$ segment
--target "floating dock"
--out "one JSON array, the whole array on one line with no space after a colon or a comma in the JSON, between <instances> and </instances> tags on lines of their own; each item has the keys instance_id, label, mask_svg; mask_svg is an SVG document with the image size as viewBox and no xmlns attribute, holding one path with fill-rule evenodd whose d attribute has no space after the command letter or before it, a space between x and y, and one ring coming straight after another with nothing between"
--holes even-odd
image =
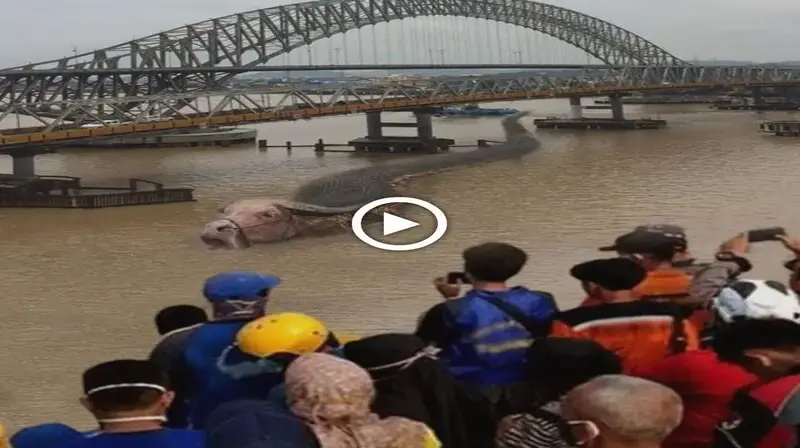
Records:
<instances>
[{"instance_id":1,"label":"floating dock","mask_svg":"<svg viewBox=\"0 0 800 448\"><path fill-rule=\"evenodd\" d=\"M642 105L657 104L664 105L673 104L680 105L703 104L709 104L721 101L718 97L713 96L709 97L699 96L667 96L657 95L655 96L634 96L621 98L621 102L624 104L633 105ZM593 104L600 105L606 105L610 104L610 100L595 100Z\"/></svg>"},{"instance_id":2,"label":"floating dock","mask_svg":"<svg viewBox=\"0 0 800 448\"><path fill-rule=\"evenodd\" d=\"M0 207L7 208L65 208L84 209L186 202L194 202L193 189L185 188L164 188L162 184L141 179L129 179L129 187L93 187L83 186L80 178L65 176L37 176L30 178L22 178L9 175L0 175ZM144 189L140 188L143 184L147 186Z\"/></svg>"},{"instance_id":3,"label":"floating dock","mask_svg":"<svg viewBox=\"0 0 800 448\"><path fill-rule=\"evenodd\" d=\"M90 140L78 143L74 146L86 147L113 148L171 147L184 147L217 146L226 147L241 144L253 144L257 138L257 133L255 129L232 127L201 127L168 131L156 133L150 133L143 135L132 135Z\"/></svg>"},{"instance_id":4,"label":"floating dock","mask_svg":"<svg viewBox=\"0 0 800 448\"><path fill-rule=\"evenodd\" d=\"M353 147L356 153L435 153L447 151L455 144L455 140L444 138L431 138L387 136L388 137L367 137L355 139L348 142L348 146Z\"/></svg>"},{"instance_id":5,"label":"floating dock","mask_svg":"<svg viewBox=\"0 0 800 448\"><path fill-rule=\"evenodd\" d=\"M755 111L789 111L800 110L800 105L792 103L775 103L771 104L718 104L710 107L717 110Z\"/></svg>"},{"instance_id":6,"label":"floating dock","mask_svg":"<svg viewBox=\"0 0 800 448\"><path fill-rule=\"evenodd\" d=\"M640 119L587 118L565 118L549 117L544 119L534 119L534 126L538 129L555 129L588 130L642 130L659 129L665 127L667 124L666 120L644 118Z\"/></svg>"},{"instance_id":7,"label":"floating dock","mask_svg":"<svg viewBox=\"0 0 800 448\"><path fill-rule=\"evenodd\" d=\"M779 121L764 121L760 123L758 132L770 134L777 136L788 136L795 137L800 136L800 121L790 120L783 120Z\"/></svg>"},{"instance_id":8,"label":"floating dock","mask_svg":"<svg viewBox=\"0 0 800 448\"><path fill-rule=\"evenodd\" d=\"M452 116L459 117L480 117L503 116L518 114L520 110L508 108L482 108L475 106L467 106L465 107L444 107L437 110L433 113L433 117L448 117Z\"/></svg>"}]
</instances>

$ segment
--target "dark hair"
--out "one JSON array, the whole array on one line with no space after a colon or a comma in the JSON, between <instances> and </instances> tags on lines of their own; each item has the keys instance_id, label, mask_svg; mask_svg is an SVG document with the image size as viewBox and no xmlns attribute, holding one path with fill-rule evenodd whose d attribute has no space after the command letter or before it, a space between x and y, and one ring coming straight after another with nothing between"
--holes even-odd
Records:
<instances>
[{"instance_id":1,"label":"dark hair","mask_svg":"<svg viewBox=\"0 0 800 448\"><path fill-rule=\"evenodd\" d=\"M679 248L673 243L668 244L664 243L665 244L660 244L647 251L644 255L654 260L659 261L665 262L667 261L671 262L674 258L677 253L680 252Z\"/></svg>"},{"instance_id":2,"label":"dark hair","mask_svg":"<svg viewBox=\"0 0 800 448\"><path fill-rule=\"evenodd\" d=\"M542 400L555 400L575 387L601 375L622 373L622 362L619 356L593 341L584 339L558 338L549 338L535 341L528 350L526 356L527 377Z\"/></svg>"},{"instance_id":3,"label":"dark hair","mask_svg":"<svg viewBox=\"0 0 800 448\"><path fill-rule=\"evenodd\" d=\"M199 307L191 305L175 305L164 308L155 315L155 324L160 336L173 331L209 321L205 310Z\"/></svg>"},{"instance_id":4,"label":"dark hair","mask_svg":"<svg viewBox=\"0 0 800 448\"><path fill-rule=\"evenodd\" d=\"M123 387L91 392L95 389L104 386L141 383L168 388L167 375L154 363L148 360L138 360L124 359L101 363L86 370L83 375L83 391L95 411L106 412L132 411L149 407L153 404L162 396L163 392L154 388L142 387Z\"/></svg>"},{"instance_id":5,"label":"dark hair","mask_svg":"<svg viewBox=\"0 0 800 448\"><path fill-rule=\"evenodd\" d=\"M470 247L463 252L464 270L476 280L491 282L504 282L519 273L527 261L527 254L522 250L510 244L493 242L489 242L476 246Z\"/></svg>"},{"instance_id":6,"label":"dark hair","mask_svg":"<svg viewBox=\"0 0 800 448\"><path fill-rule=\"evenodd\" d=\"M713 349L721 360L733 363L742 363L745 359L745 351L752 349L789 349L800 348L800 324L789 320L781 319L745 319L721 326L716 330L711 345Z\"/></svg>"}]
</instances>

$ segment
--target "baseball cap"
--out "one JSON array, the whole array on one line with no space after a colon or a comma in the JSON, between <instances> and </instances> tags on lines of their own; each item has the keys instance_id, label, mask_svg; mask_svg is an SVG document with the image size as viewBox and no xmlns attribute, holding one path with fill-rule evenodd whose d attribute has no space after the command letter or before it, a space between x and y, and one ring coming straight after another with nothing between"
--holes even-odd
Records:
<instances>
[{"instance_id":1,"label":"baseball cap","mask_svg":"<svg viewBox=\"0 0 800 448\"><path fill-rule=\"evenodd\" d=\"M614 251L622 253L645 253L665 247L670 247L680 250L685 250L688 244L685 231L682 227L665 224L656 224L654 225L644 225L636 227L633 231L618 237L613 245L601 247L599 251Z\"/></svg>"},{"instance_id":2,"label":"baseball cap","mask_svg":"<svg viewBox=\"0 0 800 448\"><path fill-rule=\"evenodd\" d=\"M214 302L223 302L231 300L250 300L255 301L263 298L264 291L272 289L278 286L281 282L280 278L274 275L245 271L231 271L218 274L207 279L204 285L203 293L207 300Z\"/></svg>"},{"instance_id":3,"label":"baseball cap","mask_svg":"<svg viewBox=\"0 0 800 448\"><path fill-rule=\"evenodd\" d=\"M624 258L612 258L608 259L598 259L589 261L573 266L570 271L570 275L574 278L582 282L589 282L594 283L605 289L612 291L622 291L631 290L641 283L647 277L647 272L644 268L634 261Z\"/></svg>"}]
</instances>

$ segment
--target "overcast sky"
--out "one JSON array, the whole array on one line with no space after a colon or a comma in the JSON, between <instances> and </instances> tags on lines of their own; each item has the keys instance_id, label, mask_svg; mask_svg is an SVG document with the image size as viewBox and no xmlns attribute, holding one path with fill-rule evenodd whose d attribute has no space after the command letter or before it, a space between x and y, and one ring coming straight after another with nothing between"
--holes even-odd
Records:
<instances>
[{"instance_id":1,"label":"overcast sky","mask_svg":"<svg viewBox=\"0 0 800 448\"><path fill-rule=\"evenodd\" d=\"M764 61L800 60L800 50L796 44L800 39L800 0L675 0L663 1L641 0L552 0L550 3L599 17L639 34L684 59L720 59ZM4 67L68 55L77 47L83 51L110 45L167 29L217 16L274 6L285 2L277 0L0 0L0 40L3 46L0 56L0 65Z\"/></svg>"}]
</instances>

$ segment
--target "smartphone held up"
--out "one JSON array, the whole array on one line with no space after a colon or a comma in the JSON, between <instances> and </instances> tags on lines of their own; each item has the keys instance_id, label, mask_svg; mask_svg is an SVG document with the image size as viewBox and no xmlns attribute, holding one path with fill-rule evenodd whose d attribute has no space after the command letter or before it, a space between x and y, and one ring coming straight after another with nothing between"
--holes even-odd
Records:
<instances>
[{"instance_id":1,"label":"smartphone held up","mask_svg":"<svg viewBox=\"0 0 800 448\"><path fill-rule=\"evenodd\" d=\"M465 273L463 272L449 272L446 277L447 284L455 285L464 284L468 284L470 283Z\"/></svg>"},{"instance_id":2,"label":"smartphone held up","mask_svg":"<svg viewBox=\"0 0 800 448\"><path fill-rule=\"evenodd\" d=\"M781 236L787 236L786 230L782 227L774 227L770 228L753 229L747 232L748 240L750 243L754 243L772 241L779 241Z\"/></svg>"}]
</instances>

